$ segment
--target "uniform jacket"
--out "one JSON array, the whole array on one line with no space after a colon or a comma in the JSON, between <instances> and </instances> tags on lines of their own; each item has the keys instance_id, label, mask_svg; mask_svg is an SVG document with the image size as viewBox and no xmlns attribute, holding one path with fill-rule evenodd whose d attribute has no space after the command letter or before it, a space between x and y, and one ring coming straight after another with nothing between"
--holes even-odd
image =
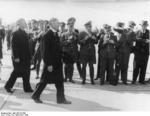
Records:
<instances>
[{"instance_id":1,"label":"uniform jacket","mask_svg":"<svg viewBox=\"0 0 150 116\"><path fill-rule=\"evenodd\" d=\"M108 35L105 34L101 35L100 41L99 44L99 52L102 57L104 57L115 58L116 54L116 49L117 37L112 33L110 33L109 36L109 41L106 41L108 42L104 44L104 40L105 42L104 37ZM111 43L110 41L111 40L115 43Z\"/></svg>"},{"instance_id":2,"label":"uniform jacket","mask_svg":"<svg viewBox=\"0 0 150 116\"><path fill-rule=\"evenodd\" d=\"M96 39L92 39L91 36L90 38L87 32L84 31L80 33L80 38L79 43L80 41L80 54L81 58L83 56L91 56L95 57L95 44L99 43L98 42L98 40L95 34L91 33L93 34L91 35L96 37Z\"/></svg>"},{"instance_id":3,"label":"uniform jacket","mask_svg":"<svg viewBox=\"0 0 150 116\"><path fill-rule=\"evenodd\" d=\"M61 38L61 42L63 49L64 54L66 54L71 57L73 57L71 58L75 61L77 61L79 57L78 51L78 47L79 35L78 30L75 30L75 31L71 33L67 31L68 32L63 33Z\"/></svg>"}]
</instances>

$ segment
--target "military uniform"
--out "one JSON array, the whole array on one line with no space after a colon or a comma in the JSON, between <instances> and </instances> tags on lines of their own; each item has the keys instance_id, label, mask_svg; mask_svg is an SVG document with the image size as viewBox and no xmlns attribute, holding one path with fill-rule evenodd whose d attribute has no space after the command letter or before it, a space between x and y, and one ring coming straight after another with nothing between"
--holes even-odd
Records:
<instances>
[{"instance_id":1,"label":"military uniform","mask_svg":"<svg viewBox=\"0 0 150 116\"><path fill-rule=\"evenodd\" d=\"M82 84L85 84L86 78L86 68L88 63L89 65L90 73L91 83L94 84L93 77L94 79L94 68L93 64L97 63L96 62L96 55L95 44L99 43L98 42L97 36L93 33L91 32L89 33L85 31L81 32L80 33L80 58L82 65L82 77L83 79ZM87 26L91 26L91 22L88 22L84 25Z\"/></svg>"},{"instance_id":2,"label":"military uniform","mask_svg":"<svg viewBox=\"0 0 150 116\"><path fill-rule=\"evenodd\" d=\"M71 82L72 80L74 68L73 65L76 61L77 63L79 59L78 47L77 43L78 45L78 39L79 35L77 31L69 32L70 31L63 33L62 37L61 42L63 45L63 51L64 55L63 57L63 61L65 64L65 78L66 82L68 78Z\"/></svg>"},{"instance_id":3,"label":"military uniform","mask_svg":"<svg viewBox=\"0 0 150 116\"><path fill-rule=\"evenodd\" d=\"M121 72L121 79L123 83L123 84L127 84L127 79L128 67L130 52L130 44L129 44L130 42L128 38L126 30L123 28L124 24L124 23L119 22L117 25L117 28L114 28L115 31L118 32L117 39L117 47L116 45L117 49L116 62L116 71L117 81L118 79L117 83L119 80L119 76Z\"/></svg>"},{"instance_id":4,"label":"military uniform","mask_svg":"<svg viewBox=\"0 0 150 116\"><path fill-rule=\"evenodd\" d=\"M79 35L79 34L78 30L74 29L74 25L76 20L74 17L70 17L72 18L69 18L67 22L68 28L66 32L62 33L61 41L63 48L64 55L63 60L65 65L64 68L65 76L65 80L66 82L69 77L69 81L73 83L75 83L72 78L73 77L74 67L74 65L73 67L74 63L76 63L77 69L79 73L79 74L81 78L81 67L79 59L78 43Z\"/></svg>"},{"instance_id":5,"label":"military uniform","mask_svg":"<svg viewBox=\"0 0 150 116\"><path fill-rule=\"evenodd\" d=\"M114 68L115 59L116 55L116 47L117 37L111 32L107 33L105 33L100 40L99 50L101 59L100 62L100 76L101 74L100 78L101 76L100 80L101 78L100 84L103 85L105 80L105 73L107 70L107 76L108 80L106 81L110 82L110 78L114 77L113 76ZM107 39L109 40L106 40Z\"/></svg>"}]
</instances>

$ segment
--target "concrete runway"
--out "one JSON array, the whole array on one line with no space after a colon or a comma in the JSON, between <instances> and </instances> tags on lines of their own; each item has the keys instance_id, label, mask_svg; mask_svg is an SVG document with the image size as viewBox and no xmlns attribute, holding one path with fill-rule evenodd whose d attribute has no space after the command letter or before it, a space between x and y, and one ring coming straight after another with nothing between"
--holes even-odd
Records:
<instances>
[{"instance_id":1,"label":"concrete runway","mask_svg":"<svg viewBox=\"0 0 150 116\"><path fill-rule=\"evenodd\" d=\"M48 85L41 96L41 100L42 99L44 103L42 104L36 104L31 98L31 94L24 93L22 89L22 82L21 78L18 79L14 87L15 91L13 94L8 94L3 88L4 85L6 81L9 77L12 70L10 51L6 51L6 49L4 46L4 53L3 64L2 69L0 75L1 75L0 86L0 110L3 111L9 110L12 111L58 111L56 112L63 111L150 111L150 84L144 85L132 85L130 84L127 86L119 84L118 86L113 86L106 84L104 86L100 86L98 81L96 81L96 85L91 85L89 81L89 75L87 80L88 80L86 85L81 85L81 79L79 79L79 75L75 69L74 76L75 77L73 77L76 82L76 84L68 83L70 82L65 83L65 91L66 97L67 99L72 101L72 105L58 105L56 102L56 93L54 85ZM35 80L35 71L31 71L31 80L32 86L34 89L36 84L39 80ZM132 63L133 57L131 57L129 68L129 73L128 76L129 81L132 77ZM146 77L149 78L148 72ZM147 73L149 70L150 68L148 68Z\"/></svg>"}]
</instances>

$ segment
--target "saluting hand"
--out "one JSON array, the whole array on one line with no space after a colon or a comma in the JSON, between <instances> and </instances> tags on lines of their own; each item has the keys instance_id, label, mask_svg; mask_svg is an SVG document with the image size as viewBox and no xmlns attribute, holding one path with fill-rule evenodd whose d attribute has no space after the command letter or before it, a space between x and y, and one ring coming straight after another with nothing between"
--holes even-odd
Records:
<instances>
[{"instance_id":1,"label":"saluting hand","mask_svg":"<svg viewBox=\"0 0 150 116\"><path fill-rule=\"evenodd\" d=\"M53 70L53 66L48 66L47 70L50 72L54 71Z\"/></svg>"}]
</instances>

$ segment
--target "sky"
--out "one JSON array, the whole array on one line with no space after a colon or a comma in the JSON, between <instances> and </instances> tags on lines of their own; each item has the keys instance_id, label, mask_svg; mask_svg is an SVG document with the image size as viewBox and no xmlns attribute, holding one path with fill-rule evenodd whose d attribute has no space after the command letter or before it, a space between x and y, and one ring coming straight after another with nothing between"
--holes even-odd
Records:
<instances>
[{"instance_id":1,"label":"sky","mask_svg":"<svg viewBox=\"0 0 150 116\"><path fill-rule=\"evenodd\" d=\"M135 0L138 2L133 2L132 0L126 0L129 2L125 2L125 0L122 1L124 2L120 2L122 0L118 0L119 2L111 2L116 0L105 0L52 0L4 0L0 0L0 16L2 19L3 23L7 24L15 22L18 18L25 18L26 20L33 19L49 19L52 17L56 17L61 21L62 21L66 22L68 18L73 16L77 19L76 26L81 26L85 23L90 20L93 22L93 25L98 26L102 25L103 23L107 23L113 25L118 21L122 21L126 22L130 20L134 20L138 22L143 19L150 20L150 1L148 0Z\"/></svg>"}]
</instances>

